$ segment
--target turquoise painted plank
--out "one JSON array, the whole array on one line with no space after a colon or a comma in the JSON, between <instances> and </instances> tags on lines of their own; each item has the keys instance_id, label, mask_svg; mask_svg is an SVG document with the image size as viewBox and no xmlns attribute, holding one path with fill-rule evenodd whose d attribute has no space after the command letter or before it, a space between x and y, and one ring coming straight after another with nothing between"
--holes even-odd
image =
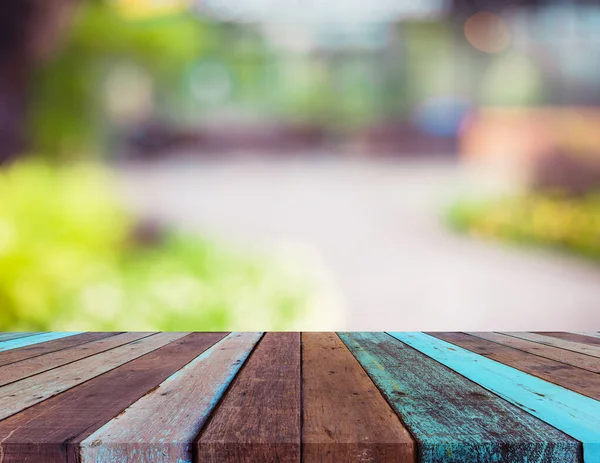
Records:
<instances>
[{"instance_id":1,"label":"turquoise painted plank","mask_svg":"<svg viewBox=\"0 0 600 463\"><path fill-rule=\"evenodd\" d=\"M417 441L420 463L575 463L581 461L581 444L446 367L384 333L339 333L340 337L360 363Z\"/></svg>"},{"instance_id":2,"label":"turquoise painted plank","mask_svg":"<svg viewBox=\"0 0 600 463\"><path fill-rule=\"evenodd\" d=\"M0 333L0 342L5 341L22 338L32 336L41 333L31 332L15 332L11 333Z\"/></svg>"},{"instance_id":3,"label":"turquoise painted plank","mask_svg":"<svg viewBox=\"0 0 600 463\"><path fill-rule=\"evenodd\" d=\"M19 348L54 340L83 333L81 332L48 332L11 340L0 341L0 352Z\"/></svg>"},{"instance_id":4,"label":"turquoise painted plank","mask_svg":"<svg viewBox=\"0 0 600 463\"><path fill-rule=\"evenodd\" d=\"M542 420L583 443L584 463L600 463L600 402L544 380L530 375L462 348L423 333L409 333L391 332L390 335L434 359Z\"/></svg>"}]
</instances>

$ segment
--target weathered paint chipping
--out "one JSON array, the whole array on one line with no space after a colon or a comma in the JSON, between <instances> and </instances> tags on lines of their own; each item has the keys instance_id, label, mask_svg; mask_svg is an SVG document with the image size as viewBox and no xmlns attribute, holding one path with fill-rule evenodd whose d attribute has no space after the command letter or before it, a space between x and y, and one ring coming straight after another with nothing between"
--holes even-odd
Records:
<instances>
[{"instance_id":1,"label":"weathered paint chipping","mask_svg":"<svg viewBox=\"0 0 600 463\"><path fill-rule=\"evenodd\" d=\"M400 417L418 443L420 463L554 463L577 463L580 458L580 444L576 441L487 391L428 357L384 333L339 333L340 337L363 366L371 378Z\"/></svg>"},{"instance_id":2,"label":"weathered paint chipping","mask_svg":"<svg viewBox=\"0 0 600 463\"><path fill-rule=\"evenodd\" d=\"M135 463L142 461L149 463L192 463L191 447L195 438L231 382L246 360L261 337L263 333L232 333L213 346L166 380L157 388L132 405L122 414L105 425L82 442L80 446L80 455L82 463Z\"/></svg>"},{"instance_id":3,"label":"weathered paint chipping","mask_svg":"<svg viewBox=\"0 0 600 463\"><path fill-rule=\"evenodd\" d=\"M389 332L393 337L412 347L494 393L524 410L583 443L583 455L585 463L600 463L600 402L500 363L423 333L409 333Z\"/></svg>"}]
</instances>

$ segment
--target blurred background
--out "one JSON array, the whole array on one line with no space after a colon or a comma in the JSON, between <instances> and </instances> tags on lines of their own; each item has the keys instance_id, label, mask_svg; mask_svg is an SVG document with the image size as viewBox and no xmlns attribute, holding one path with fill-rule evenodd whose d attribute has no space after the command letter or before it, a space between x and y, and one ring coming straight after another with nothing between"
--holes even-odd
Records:
<instances>
[{"instance_id":1,"label":"blurred background","mask_svg":"<svg viewBox=\"0 0 600 463\"><path fill-rule=\"evenodd\" d=\"M359 0L5 0L0 5L0 328L4 330L385 330L589 330L600 325L600 9L595 1L487 0Z\"/></svg>"}]
</instances>

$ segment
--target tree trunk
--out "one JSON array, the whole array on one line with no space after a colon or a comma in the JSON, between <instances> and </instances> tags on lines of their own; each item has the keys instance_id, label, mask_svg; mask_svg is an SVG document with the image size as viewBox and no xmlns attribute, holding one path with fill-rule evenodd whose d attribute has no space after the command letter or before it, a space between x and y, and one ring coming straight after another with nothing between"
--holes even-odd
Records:
<instances>
[{"instance_id":1,"label":"tree trunk","mask_svg":"<svg viewBox=\"0 0 600 463\"><path fill-rule=\"evenodd\" d=\"M0 0L0 165L8 162L23 153L26 148L26 130L28 91L32 70L39 61L49 56L68 19L77 0Z\"/></svg>"}]
</instances>

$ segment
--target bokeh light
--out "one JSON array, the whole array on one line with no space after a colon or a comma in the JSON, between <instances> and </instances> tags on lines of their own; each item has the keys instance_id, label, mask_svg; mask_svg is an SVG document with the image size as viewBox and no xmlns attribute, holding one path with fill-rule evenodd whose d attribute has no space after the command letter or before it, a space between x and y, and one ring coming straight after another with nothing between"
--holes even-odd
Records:
<instances>
[{"instance_id":1,"label":"bokeh light","mask_svg":"<svg viewBox=\"0 0 600 463\"><path fill-rule=\"evenodd\" d=\"M151 17L181 12L189 8L192 4L192 0L113 0L114 5L122 16L131 19L145 19Z\"/></svg>"},{"instance_id":2,"label":"bokeh light","mask_svg":"<svg viewBox=\"0 0 600 463\"><path fill-rule=\"evenodd\" d=\"M466 21L464 29L465 36L472 46L481 51L488 53L495 53L506 49L510 42L510 31L505 21L498 15L488 12L479 12L474 14Z\"/></svg>"}]
</instances>

